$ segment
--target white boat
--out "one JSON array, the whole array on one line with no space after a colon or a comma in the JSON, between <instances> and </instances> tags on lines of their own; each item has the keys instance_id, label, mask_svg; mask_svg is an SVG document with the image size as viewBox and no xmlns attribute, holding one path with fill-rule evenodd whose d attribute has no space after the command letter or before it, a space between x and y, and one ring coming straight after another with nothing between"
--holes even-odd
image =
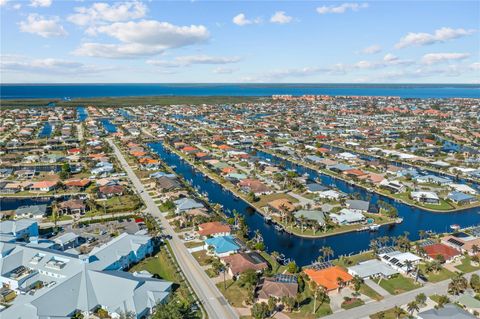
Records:
<instances>
[{"instance_id":1,"label":"white boat","mask_svg":"<svg viewBox=\"0 0 480 319\"><path fill-rule=\"evenodd\" d=\"M450 224L450 228L453 230L458 231L460 229L460 225L456 224L452 224L451 226Z\"/></svg>"},{"instance_id":2,"label":"white boat","mask_svg":"<svg viewBox=\"0 0 480 319\"><path fill-rule=\"evenodd\" d=\"M369 230L372 231L377 231L380 227L381 226L377 224L373 224L369 226Z\"/></svg>"}]
</instances>

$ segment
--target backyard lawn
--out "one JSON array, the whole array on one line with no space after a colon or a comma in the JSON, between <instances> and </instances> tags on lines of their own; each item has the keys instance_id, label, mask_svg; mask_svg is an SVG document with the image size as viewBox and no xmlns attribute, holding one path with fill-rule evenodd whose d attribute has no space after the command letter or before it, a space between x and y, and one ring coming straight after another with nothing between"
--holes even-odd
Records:
<instances>
[{"instance_id":1,"label":"backyard lawn","mask_svg":"<svg viewBox=\"0 0 480 319\"><path fill-rule=\"evenodd\" d=\"M359 291L360 293L369 297L372 299L379 301L383 299L383 297L373 289L369 286L364 283L362 283L362 284Z\"/></svg>"},{"instance_id":2,"label":"backyard lawn","mask_svg":"<svg viewBox=\"0 0 480 319\"><path fill-rule=\"evenodd\" d=\"M130 272L146 270L152 274L157 274L161 278L170 281L179 283L179 278L176 270L172 261L170 260L165 248L162 248L158 254L152 257L144 259L144 260L131 268Z\"/></svg>"},{"instance_id":3,"label":"backyard lawn","mask_svg":"<svg viewBox=\"0 0 480 319\"><path fill-rule=\"evenodd\" d=\"M391 294L394 295L398 294L415 289L420 287L420 285L415 283L413 279L409 278L407 278L401 275L396 276L389 279L382 279L377 281L377 283Z\"/></svg>"},{"instance_id":4,"label":"backyard lawn","mask_svg":"<svg viewBox=\"0 0 480 319\"><path fill-rule=\"evenodd\" d=\"M268 202L279 199L286 199L290 201L292 203L296 203L299 201L298 200L290 195L282 193L275 193L273 194L260 196L260 200L257 202L255 204L260 207L267 206Z\"/></svg>"},{"instance_id":5,"label":"backyard lawn","mask_svg":"<svg viewBox=\"0 0 480 319\"><path fill-rule=\"evenodd\" d=\"M241 287L238 285L238 281L234 281L230 279L226 281L226 285L227 289L225 291L223 281L218 283L217 282L217 286L222 293L233 307L244 307L243 302L248 299L249 292L245 287Z\"/></svg>"},{"instance_id":6,"label":"backyard lawn","mask_svg":"<svg viewBox=\"0 0 480 319\"><path fill-rule=\"evenodd\" d=\"M197 260L200 265L204 266L209 264L211 259L211 257L207 255L205 250L201 250L203 251L194 252L192 253L193 257Z\"/></svg>"}]
</instances>

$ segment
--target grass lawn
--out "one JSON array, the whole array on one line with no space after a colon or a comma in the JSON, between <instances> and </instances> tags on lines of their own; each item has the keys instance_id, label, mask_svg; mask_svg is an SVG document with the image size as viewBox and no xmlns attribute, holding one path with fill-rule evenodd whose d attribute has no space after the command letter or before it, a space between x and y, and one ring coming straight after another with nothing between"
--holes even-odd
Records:
<instances>
[{"instance_id":1,"label":"grass lawn","mask_svg":"<svg viewBox=\"0 0 480 319\"><path fill-rule=\"evenodd\" d=\"M382 296L369 286L363 283L362 284L359 291L360 293L369 297L374 300L379 301L383 299L383 296Z\"/></svg>"},{"instance_id":2,"label":"grass lawn","mask_svg":"<svg viewBox=\"0 0 480 319\"><path fill-rule=\"evenodd\" d=\"M475 271L480 269L480 267L471 265L471 260L470 256L466 256L462 259L461 263L462 264L454 267L458 269L458 270L464 273L467 273Z\"/></svg>"},{"instance_id":3,"label":"grass lawn","mask_svg":"<svg viewBox=\"0 0 480 319\"><path fill-rule=\"evenodd\" d=\"M389 279L382 279L376 282L379 284L379 285L393 295L399 294L408 291L413 290L420 287L420 285L419 284L415 284L414 280L410 278L407 278L399 274L399 275L396 276Z\"/></svg>"},{"instance_id":4,"label":"grass lawn","mask_svg":"<svg viewBox=\"0 0 480 319\"><path fill-rule=\"evenodd\" d=\"M156 274L163 279L174 282L178 283L180 279L174 266L173 262L170 260L168 254L163 247L158 254L153 257L147 258L130 269L130 272L138 271L142 270L146 270L153 274Z\"/></svg>"},{"instance_id":5,"label":"grass lawn","mask_svg":"<svg viewBox=\"0 0 480 319\"><path fill-rule=\"evenodd\" d=\"M192 253L193 257L198 261L200 265L204 266L209 264L211 259L211 257L207 255L205 250L201 250L203 251L200 251Z\"/></svg>"},{"instance_id":6,"label":"grass lawn","mask_svg":"<svg viewBox=\"0 0 480 319\"><path fill-rule=\"evenodd\" d=\"M112 211L118 212L123 211L129 211L137 209L141 204L139 198L135 195L125 195L121 196L115 196L106 200L96 202L102 207L98 209L101 210L105 207L108 214Z\"/></svg>"},{"instance_id":7,"label":"grass lawn","mask_svg":"<svg viewBox=\"0 0 480 319\"><path fill-rule=\"evenodd\" d=\"M383 311L374 314L369 317L372 319L397 319L397 317L394 311L394 308ZM402 309L402 313L399 318L407 318L409 317L407 313L403 310Z\"/></svg>"},{"instance_id":8,"label":"grass lawn","mask_svg":"<svg viewBox=\"0 0 480 319\"><path fill-rule=\"evenodd\" d=\"M422 203L415 201L411 199L410 198L408 193L401 193L399 194L395 194L391 195L391 196L404 200L405 202L413 204L418 206L427 208L435 210L444 210L446 211L451 210L457 208L448 202L442 199L440 199L440 204L434 204Z\"/></svg>"},{"instance_id":9,"label":"grass lawn","mask_svg":"<svg viewBox=\"0 0 480 319\"><path fill-rule=\"evenodd\" d=\"M313 307L314 303L312 297L313 295L309 288L307 283L304 290L302 294L302 300L300 303L300 308L295 310L291 313L287 313L288 316L293 319L298 319L302 318L311 319L320 317L328 315L332 313L330 306L330 304L326 302L321 304L320 305L318 301L316 305L317 308L314 316L313 312Z\"/></svg>"},{"instance_id":10,"label":"grass lawn","mask_svg":"<svg viewBox=\"0 0 480 319\"><path fill-rule=\"evenodd\" d=\"M272 269L273 272L277 274L282 273L286 270L286 266L283 266L278 263L275 259L266 252L265 251L261 251L263 252L260 252L261 256L266 259L269 264L271 265Z\"/></svg>"},{"instance_id":11,"label":"grass lawn","mask_svg":"<svg viewBox=\"0 0 480 319\"><path fill-rule=\"evenodd\" d=\"M342 308L346 310L361 306L365 304L363 300L354 298L356 299L352 299L349 301L344 301L341 306Z\"/></svg>"},{"instance_id":12,"label":"grass lawn","mask_svg":"<svg viewBox=\"0 0 480 319\"><path fill-rule=\"evenodd\" d=\"M245 287L241 287L238 285L238 281L234 281L230 279L226 281L226 285L227 289L225 291L223 281L218 283L217 282L217 286L222 293L233 307L244 307L243 302L248 299L249 291Z\"/></svg>"},{"instance_id":13,"label":"grass lawn","mask_svg":"<svg viewBox=\"0 0 480 319\"><path fill-rule=\"evenodd\" d=\"M286 199L293 203L297 203L299 201L298 200L290 195L282 193L275 193L273 194L260 196L260 200L257 202L255 204L260 207L267 206L268 202L279 199Z\"/></svg>"},{"instance_id":14,"label":"grass lawn","mask_svg":"<svg viewBox=\"0 0 480 319\"><path fill-rule=\"evenodd\" d=\"M192 248L196 247L203 246L204 243L202 242L197 242L192 241L188 242L185 242L184 245L188 248Z\"/></svg>"},{"instance_id":15,"label":"grass lawn","mask_svg":"<svg viewBox=\"0 0 480 319\"><path fill-rule=\"evenodd\" d=\"M347 267L359 264L361 262L373 259L375 258L375 256L373 252L365 252L367 253L363 253L350 256L339 259L334 260L332 264L338 265L343 267Z\"/></svg>"},{"instance_id":16,"label":"grass lawn","mask_svg":"<svg viewBox=\"0 0 480 319\"><path fill-rule=\"evenodd\" d=\"M425 275L427 278L429 282L437 282L445 280L454 277L454 273L442 267L441 271L435 272L431 272L429 273L425 271L425 264L420 264L419 267Z\"/></svg>"}]
</instances>

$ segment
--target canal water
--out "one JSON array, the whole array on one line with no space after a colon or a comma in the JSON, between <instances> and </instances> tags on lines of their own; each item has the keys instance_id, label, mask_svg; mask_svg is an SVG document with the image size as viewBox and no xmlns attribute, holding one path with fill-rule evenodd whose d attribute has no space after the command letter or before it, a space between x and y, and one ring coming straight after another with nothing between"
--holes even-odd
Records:
<instances>
[{"instance_id":1,"label":"canal water","mask_svg":"<svg viewBox=\"0 0 480 319\"><path fill-rule=\"evenodd\" d=\"M108 134L116 133L117 132L117 128L116 125L112 124L109 119L101 119L100 121Z\"/></svg>"},{"instance_id":2,"label":"canal water","mask_svg":"<svg viewBox=\"0 0 480 319\"><path fill-rule=\"evenodd\" d=\"M85 107L81 106L78 106L77 109L77 117L80 122L82 122L86 120L88 116L88 113Z\"/></svg>"},{"instance_id":3,"label":"canal water","mask_svg":"<svg viewBox=\"0 0 480 319\"><path fill-rule=\"evenodd\" d=\"M249 205L238 199L215 182L205 177L177 155L166 150L161 143L150 143L149 145L167 164L176 166L176 172L192 183L192 187L197 187L199 191L207 194L210 202L222 204L226 210L233 211L234 209L245 216L246 222L252 232L259 230L263 236L264 242L269 252L276 251L296 261L299 266L307 265L318 258L320 254L319 249L325 246L331 246L336 256L353 254L369 249L370 241L379 236L398 236L408 232L410 239L414 240L418 239L418 230L431 230L435 232L443 232L448 231L451 224L458 224L464 227L480 224L480 208L474 208L452 213L434 213L393 201L386 197L370 193L363 189L322 174L308 168L294 164L267 153L257 152L255 156L265 159L269 159L272 163L280 165L288 169L293 169L302 175L308 173L311 179L319 178L324 185L333 186L347 193L358 193L362 199L368 199L375 203L380 198L396 207L400 216L404 219L403 223L382 227L376 232L354 232L316 239L304 238L278 231L270 224L265 223L261 215L253 211Z\"/></svg>"},{"instance_id":4,"label":"canal water","mask_svg":"<svg viewBox=\"0 0 480 319\"><path fill-rule=\"evenodd\" d=\"M48 122L45 122L43 127L38 135L38 138L46 138L51 136L53 130L53 126Z\"/></svg>"},{"instance_id":5,"label":"canal water","mask_svg":"<svg viewBox=\"0 0 480 319\"><path fill-rule=\"evenodd\" d=\"M3 197L5 198L0 198L0 211L11 210L15 210L20 207L25 206L29 206L45 204L49 205L51 204L53 200L51 197L39 198L19 198Z\"/></svg>"}]
</instances>

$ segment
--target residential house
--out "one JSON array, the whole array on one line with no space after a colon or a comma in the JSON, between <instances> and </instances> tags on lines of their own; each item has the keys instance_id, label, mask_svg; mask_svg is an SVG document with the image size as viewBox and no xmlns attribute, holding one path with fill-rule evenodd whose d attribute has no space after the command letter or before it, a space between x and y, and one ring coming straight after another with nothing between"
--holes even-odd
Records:
<instances>
[{"instance_id":1,"label":"residential house","mask_svg":"<svg viewBox=\"0 0 480 319\"><path fill-rule=\"evenodd\" d=\"M418 319L473 319L478 317L471 314L465 310L453 304L448 304L440 308L433 308L429 310L423 311L418 313L417 316Z\"/></svg>"},{"instance_id":2,"label":"residential house","mask_svg":"<svg viewBox=\"0 0 480 319\"><path fill-rule=\"evenodd\" d=\"M380 261L376 259L366 260L368 261L361 262L357 265L348 267L348 272L353 276L358 276L363 279L374 278L383 278L387 279L399 273L394 269L385 263Z\"/></svg>"},{"instance_id":3,"label":"residential house","mask_svg":"<svg viewBox=\"0 0 480 319\"><path fill-rule=\"evenodd\" d=\"M472 203L478 201L477 197L473 195L464 193L457 191L452 191L454 192L450 192L447 196L447 200L448 199L455 203L459 205L467 205Z\"/></svg>"},{"instance_id":4,"label":"residential house","mask_svg":"<svg viewBox=\"0 0 480 319\"><path fill-rule=\"evenodd\" d=\"M315 269L309 268L304 271L306 275L318 285L324 287L327 292L333 292L342 287L341 285L348 285L354 277L342 268L338 266L333 266L328 268L320 269Z\"/></svg>"},{"instance_id":5,"label":"residential house","mask_svg":"<svg viewBox=\"0 0 480 319\"><path fill-rule=\"evenodd\" d=\"M224 257L238 252L241 247L235 239L232 236L228 235L226 236L221 236L209 238L205 240L204 249L210 252L210 247L212 247L211 253L218 257Z\"/></svg>"},{"instance_id":6,"label":"residential house","mask_svg":"<svg viewBox=\"0 0 480 319\"><path fill-rule=\"evenodd\" d=\"M411 192L410 197L414 200L421 203L432 204L440 204L440 199L436 193L435 192L427 191L413 191L415 192Z\"/></svg>"},{"instance_id":7,"label":"residential house","mask_svg":"<svg viewBox=\"0 0 480 319\"><path fill-rule=\"evenodd\" d=\"M270 297L278 298L279 300L285 297L290 297L295 298L297 294L298 290L298 285L297 276L293 275L279 274L273 277L262 278L259 283L256 289L257 293L257 297L259 302L267 302Z\"/></svg>"},{"instance_id":8,"label":"residential house","mask_svg":"<svg viewBox=\"0 0 480 319\"><path fill-rule=\"evenodd\" d=\"M75 215L84 215L87 209L87 206L84 200L80 199L71 199L66 201L65 201L58 204L58 209L60 214Z\"/></svg>"},{"instance_id":9,"label":"residential house","mask_svg":"<svg viewBox=\"0 0 480 319\"><path fill-rule=\"evenodd\" d=\"M407 273L414 269L415 265L417 265L422 259L422 258L410 252L392 251L393 252L383 253L379 254L380 260L384 262L391 267L396 270L403 273Z\"/></svg>"},{"instance_id":10,"label":"residential house","mask_svg":"<svg viewBox=\"0 0 480 319\"><path fill-rule=\"evenodd\" d=\"M423 246L423 248L428 257L432 260L440 260L439 258L444 261L448 263L454 261L457 257L461 255L460 251L450 246L440 243L435 243L435 244Z\"/></svg>"},{"instance_id":11,"label":"residential house","mask_svg":"<svg viewBox=\"0 0 480 319\"><path fill-rule=\"evenodd\" d=\"M31 218L40 219L44 217L46 215L47 211L47 206L46 204L42 204L40 205L22 206L16 209L15 212L15 217L18 218Z\"/></svg>"},{"instance_id":12,"label":"residential house","mask_svg":"<svg viewBox=\"0 0 480 319\"><path fill-rule=\"evenodd\" d=\"M345 209L341 209L338 213L334 213L330 214L331 219L335 222L340 225L354 224L364 222L366 218L365 217L362 213L349 209L343 208Z\"/></svg>"},{"instance_id":13,"label":"residential house","mask_svg":"<svg viewBox=\"0 0 480 319\"><path fill-rule=\"evenodd\" d=\"M58 182L56 181L38 181L40 182L35 182L30 186L30 190L32 191L47 192L52 191L58 186Z\"/></svg>"},{"instance_id":14,"label":"residential house","mask_svg":"<svg viewBox=\"0 0 480 319\"><path fill-rule=\"evenodd\" d=\"M223 264L227 265L229 274L233 277L237 277L238 276L247 270L254 270L258 272L262 272L269 267L268 263L259 253L255 252L239 252L241 253L234 254L221 258Z\"/></svg>"},{"instance_id":15,"label":"residential house","mask_svg":"<svg viewBox=\"0 0 480 319\"><path fill-rule=\"evenodd\" d=\"M195 209L200 209L205 207L202 203L196 201L196 200L189 198L182 198L175 201L173 202L176 206L176 214L180 214L180 213Z\"/></svg>"},{"instance_id":16,"label":"residential house","mask_svg":"<svg viewBox=\"0 0 480 319\"><path fill-rule=\"evenodd\" d=\"M199 231L198 229L198 234L203 237L210 237L226 236L231 234L231 229L229 225L216 221L212 222L209 222L198 225Z\"/></svg>"}]
</instances>

